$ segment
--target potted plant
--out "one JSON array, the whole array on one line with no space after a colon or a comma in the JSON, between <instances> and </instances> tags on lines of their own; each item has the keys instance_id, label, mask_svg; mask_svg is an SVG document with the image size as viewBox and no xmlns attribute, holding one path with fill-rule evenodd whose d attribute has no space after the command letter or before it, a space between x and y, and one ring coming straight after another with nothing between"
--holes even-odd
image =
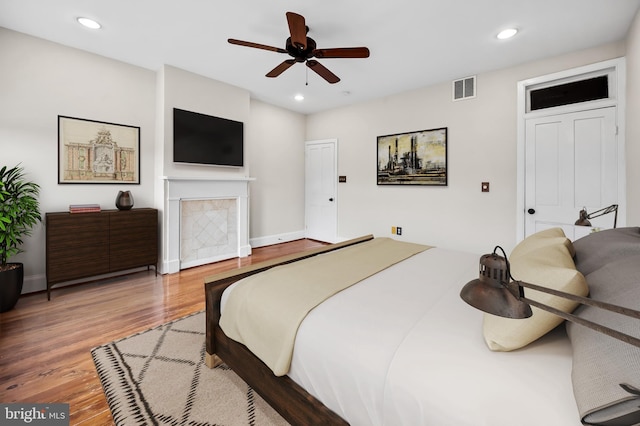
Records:
<instances>
[{"instance_id":1,"label":"potted plant","mask_svg":"<svg viewBox=\"0 0 640 426\"><path fill-rule=\"evenodd\" d=\"M31 230L41 219L38 198L40 186L35 183L27 181L22 167L19 165L11 168L5 166L0 169L0 312L11 310L15 305L22 291L24 272L23 263L8 263L9 258L22 252L23 237L31 235Z\"/></svg>"}]
</instances>

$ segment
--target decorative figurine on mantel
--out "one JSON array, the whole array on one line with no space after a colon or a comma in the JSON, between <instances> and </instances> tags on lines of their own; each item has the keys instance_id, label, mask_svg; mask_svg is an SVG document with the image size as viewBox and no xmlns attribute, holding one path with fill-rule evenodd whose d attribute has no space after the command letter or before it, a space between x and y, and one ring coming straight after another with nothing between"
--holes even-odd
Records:
<instances>
[{"instance_id":1,"label":"decorative figurine on mantel","mask_svg":"<svg viewBox=\"0 0 640 426\"><path fill-rule=\"evenodd\" d=\"M130 191L119 191L119 192L116 198L116 207L120 210L130 210L134 204L134 200L132 195Z\"/></svg>"}]
</instances>

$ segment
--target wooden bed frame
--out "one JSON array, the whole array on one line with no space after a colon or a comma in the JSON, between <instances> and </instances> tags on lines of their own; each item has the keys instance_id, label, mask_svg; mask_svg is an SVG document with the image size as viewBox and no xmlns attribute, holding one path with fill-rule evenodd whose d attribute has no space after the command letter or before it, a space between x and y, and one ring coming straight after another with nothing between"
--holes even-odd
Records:
<instances>
[{"instance_id":1,"label":"wooden bed frame","mask_svg":"<svg viewBox=\"0 0 640 426\"><path fill-rule=\"evenodd\" d=\"M233 370L285 419L293 425L348 425L348 423L328 408L287 376L276 377L270 368L254 355L243 345L228 338L218 325L220 317L220 302L223 291L230 285L241 279L277 266L287 264L373 239L372 234L340 243L333 244L264 262L255 264L209 277L205 281L206 313L206 365L212 368L223 362Z\"/></svg>"}]
</instances>

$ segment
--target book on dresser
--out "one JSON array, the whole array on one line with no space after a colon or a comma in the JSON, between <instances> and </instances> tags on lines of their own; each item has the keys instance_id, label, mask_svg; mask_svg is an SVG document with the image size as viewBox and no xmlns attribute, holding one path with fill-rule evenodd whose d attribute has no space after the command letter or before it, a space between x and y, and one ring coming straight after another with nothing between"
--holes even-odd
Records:
<instances>
[{"instance_id":1,"label":"book on dresser","mask_svg":"<svg viewBox=\"0 0 640 426\"><path fill-rule=\"evenodd\" d=\"M71 204L73 205L69 205L69 212L72 213L81 213L98 212L102 211L99 204Z\"/></svg>"},{"instance_id":2,"label":"book on dresser","mask_svg":"<svg viewBox=\"0 0 640 426\"><path fill-rule=\"evenodd\" d=\"M146 266L148 271L153 265L157 276L158 252L158 210L150 208L135 208L127 211L113 210L105 210L82 214L67 212L47 212L45 218L46 242L46 274L48 299L54 285L91 277L125 271Z\"/></svg>"}]
</instances>

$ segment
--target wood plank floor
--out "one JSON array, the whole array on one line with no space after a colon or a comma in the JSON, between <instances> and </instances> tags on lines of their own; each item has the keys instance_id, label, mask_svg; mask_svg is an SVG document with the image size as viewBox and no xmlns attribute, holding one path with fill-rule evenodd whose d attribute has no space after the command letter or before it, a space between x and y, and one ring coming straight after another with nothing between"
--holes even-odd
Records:
<instances>
[{"instance_id":1,"label":"wood plank floor","mask_svg":"<svg viewBox=\"0 0 640 426\"><path fill-rule=\"evenodd\" d=\"M144 271L122 277L54 289L48 302L45 293L23 295L13 310L0 314L0 402L55 403L70 403L70 425L112 425L113 421L90 354L92 348L204 309L204 279L216 273L320 246L323 244L308 239L254 249L251 257L240 259L234 259L188 269L174 274L155 276L154 271Z\"/></svg>"}]
</instances>

